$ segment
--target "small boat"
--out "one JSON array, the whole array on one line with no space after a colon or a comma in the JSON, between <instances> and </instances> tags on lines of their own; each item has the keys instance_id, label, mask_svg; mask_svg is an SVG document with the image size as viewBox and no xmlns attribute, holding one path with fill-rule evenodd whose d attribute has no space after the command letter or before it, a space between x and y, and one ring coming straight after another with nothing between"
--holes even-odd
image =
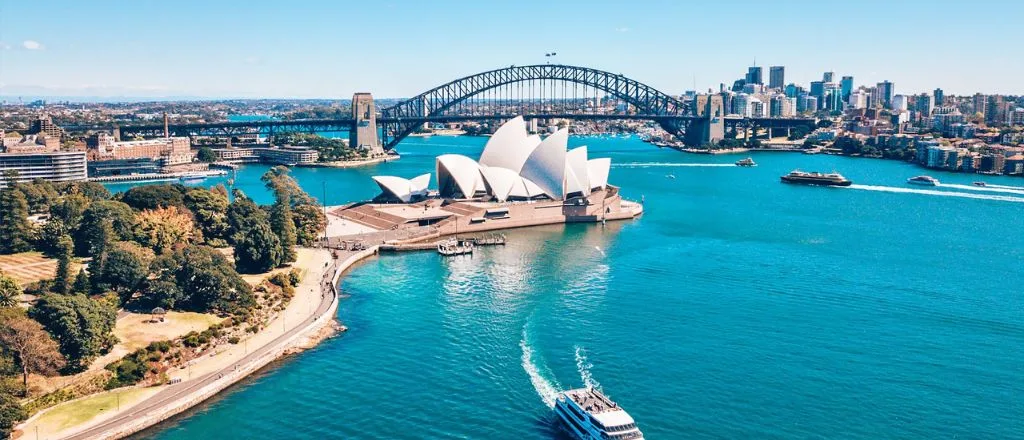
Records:
<instances>
[{"instance_id":1,"label":"small boat","mask_svg":"<svg viewBox=\"0 0 1024 440\"><path fill-rule=\"evenodd\" d=\"M939 180L929 176L922 176L913 177L907 180L907 183L910 184L930 186L939 186Z\"/></svg>"},{"instance_id":2,"label":"small boat","mask_svg":"<svg viewBox=\"0 0 1024 440\"><path fill-rule=\"evenodd\" d=\"M799 170L795 170L781 177L781 181L785 183L791 183L815 185L828 186L850 186L853 182L836 172L829 173L811 172L804 172Z\"/></svg>"},{"instance_id":3,"label":"small boat","mask_svg":"<svg viewBox=\"0 0 1024 440\"><path fill-rule=\"evenodd\" d=\"M675 176L672 174L667 174L665 177L669 179L675 179Z\"/></svg>"},{"instance_id":4,"label":"small boat","mask_svg":"<svg viewBox=\"0 0 1024 440\"><path fill-rule=\"evenodd\" d=\"M206 176L200 175L189 175L187 176L183 176L178 179L182 182L197 182L202 181L206 179Z\"/></svg>"},{"instance_id":5,"label":"small boat","mask_svg":"<svg viewBox=\"0 0 1024 440\"><path fill-rule=\"evenodd\" d=\"M983 181L976 181L972 183L974 184L973 185L980 187L985 187L987 184Z\"/></svg>"},{"instance_id":6,"label":"small boat","mask_svg":"<svg viewBox=\"0 0 1024 440\"><path fill-rule=\"evenodd\" d=\"M747 167L751 167L756 166L756 164L751 157L747 157L747 158L736 161L735 164L736 166Z\"/></svg>"},{"instance_id":7,"label":"small boat","mask_svg":"<svg viewBox=\"0 0 1024 440\"><path fill-rule=\"evenodd\" d=\"M566 431L574 438L581 440L602 440L606 439L627 440L642 440L644 437L631 416L614 402L594 387L569 390L558 394L554 410L563 424Z\"/></svg>"}]
</instances>

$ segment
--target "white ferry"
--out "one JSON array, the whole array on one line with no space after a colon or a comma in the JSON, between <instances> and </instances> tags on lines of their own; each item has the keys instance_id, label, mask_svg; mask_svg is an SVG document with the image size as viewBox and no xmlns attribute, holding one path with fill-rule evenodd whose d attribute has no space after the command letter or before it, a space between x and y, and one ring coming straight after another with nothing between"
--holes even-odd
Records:
<instances>
[{"instance_id":1,"label":"white ferry","mask_svg":"<svg viewBox=\"0 0 1024 440\"><path fill-rule=\"evenodd\" d=\"M607 439L626 440L643 439L643 435L630 415L615 403L594 388L581 388L561 392L556 400L555 409L556 413L562 421L567 431L575 438L582 440L603 440Z\"/></svg>"},{"instance_id":2,"label":"white ferry","mask_svg":"<svg viewBox=\"0 0 1024 440\"><path fill-rule=\"evenodd\" d=\"M907 183L912 184L930 186L938 186L940 182L938 179L928 176L921 175L913 177L907 180Z\"/></svg>"}]
</instances>

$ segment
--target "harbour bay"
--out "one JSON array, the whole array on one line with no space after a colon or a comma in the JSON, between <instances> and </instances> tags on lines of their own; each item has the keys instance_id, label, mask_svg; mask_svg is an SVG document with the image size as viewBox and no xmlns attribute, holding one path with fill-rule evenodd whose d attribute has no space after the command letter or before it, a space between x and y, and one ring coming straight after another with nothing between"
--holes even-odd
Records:
<instances>
[{"instance_id":1,"label":"harbour bay","mask_svg":"<svg viewBox=\"0 0 1024 440\"><path fill-rule=\"evenodd\" d=\"M1017 349L1024 340L1024 300L1019 297L1024 240L1019 232L1024 195L1022 179L985 177L991 188L970 188L977 175L934 174L943 184L933 188L908 187L904 181L922 170L903 162L783 153L753 154L757 168L727 166L739 157L685 155L630 139L579 137L570 140L614 161L610 179L627 198L645 201L645 216L622 224L550 226L509 232L509 245L448 260L428 252L375 258L356 268L341 283L345 298L338 311L349 332L282 363L194 411L141 434L140 438L559 438L549 405L554 391L593 383L626 408L650 438L933 438L937 437L1020 438L1024 365ZM433 167L433 158L441 153L479 154L485 138L436 137L405 140L400 161L359 169L296 168L292 173L309 193L335 204L372 197L377 190L368 177L382 173L410 177ZM795 169L841 172L855 183L850 189L781 185L777 177ZM267 167L252 165L240 169L233 184L263 203L270 199L258 178ZM213 178L203 185L225 183L226 178Z\"/></svg>"}]
</instances>

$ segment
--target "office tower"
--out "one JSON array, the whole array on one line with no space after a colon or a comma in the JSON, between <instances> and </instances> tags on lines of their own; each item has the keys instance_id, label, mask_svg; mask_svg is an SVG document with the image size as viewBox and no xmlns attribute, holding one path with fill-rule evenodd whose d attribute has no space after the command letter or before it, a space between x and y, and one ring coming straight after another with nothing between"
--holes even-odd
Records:
<instances>
[{"instance_id":1,"label":"office tower","mask_svg":"<svg viewBox=\"0 0 1024 440\"><path fill-rule=\"evenodd\" d=\"M823 82L827 83L835 81L834 80L834 72L825 72L823 76Z\"/></svg>"},{"instance_id":2,"label":"office tower","mask_svg":"<svg viewBox=\"0 0 1024 440\"><path fill-rule=\"evenodd\" d=\"M783 66L771 66L770 69L770 76L769 87L775 89L781 89L784 87L785 67Z\"/></svg>"},{"instance_id":3,"label":"office tower","mask_svg":"<svg viewBox=\"0 0 1024 440\"><path fill-rule=\"evenodd\" d=\"M840 84L841 88L841 92L843 101L848 101L851 94L853 90L853 76L843 76Z\"/></svg>"},{"instance_id":4,"label":"office tower","mask_svg":"<svg viewBox=\"0 0 1024 440\"><path fill-rule=\"evenodd\" d=\"M763 84L763 76L762 67L757 66L753 66L748 68L748 72L746 76L746 84Z\"/></svg>"},{"instance_id":5,"label":"office tower","mask_svg":"<svg viewBox=\"0 0 1024 440\"><path fill-rule=\"evenodd\" d=\"M942 89L940 88L936 88L933 93L934 102L934 106L940 106L944 105L944 93Z\"/></svg>"},{"instance_id":6,"label":"office tower","mask_svg":"<svg viewBox=\"0 0 1024 440\"><path fill-rule=\"evenodd\" d=\"M894 95L894 84L887 80L876 84L876 89L877 101L873 104L877 107L880 106L884 108L891 109L892 107Z\"/></svg>"}]
</instances>

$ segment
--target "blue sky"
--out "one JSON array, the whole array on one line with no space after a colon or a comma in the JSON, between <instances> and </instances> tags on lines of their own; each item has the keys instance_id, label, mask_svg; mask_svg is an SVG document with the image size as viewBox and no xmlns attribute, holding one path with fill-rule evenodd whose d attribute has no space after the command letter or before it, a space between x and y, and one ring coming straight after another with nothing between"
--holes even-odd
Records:
<instances>
[{"instance_id":1,"label":"blue sky","mask_svg":"<svg viewBox=\"0 0 1024 440\"><path fill-rule=\"evenodd\" d=\"M941 87L949 93L1021 93L1024 57L1020 56L1019 35L1024 2L979 0L801 1L650 1L646 0L514 1L293 0L289 1L151 0L0 0L0 95L52 95L348 98L355 91L372 91L376 97L408 97L458 77L500 67L545 62L544 52L557 51L557 62L598 68L624 74L674 95L694 86L704 89L740 78L756 57L758 65L786 65L788 82L809 83L827 70L855 77L857 85L892 80L898 93L917 93Z\"/></svg>"}]
</instances>

